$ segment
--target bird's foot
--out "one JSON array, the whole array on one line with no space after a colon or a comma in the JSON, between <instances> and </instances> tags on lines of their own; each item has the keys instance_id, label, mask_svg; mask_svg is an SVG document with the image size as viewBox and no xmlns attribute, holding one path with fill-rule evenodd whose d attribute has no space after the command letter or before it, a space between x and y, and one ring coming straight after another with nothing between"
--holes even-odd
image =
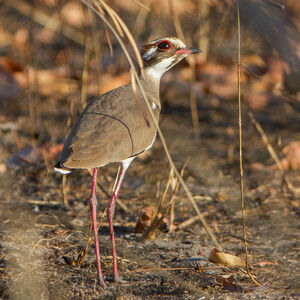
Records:
<instances>
[{"instance_id":1,"label":"bird's foot","mask_svg":"<svg viewBox=\"0 0 300 300\"><path fill-rule=\"evenodd\" d=\"M114 280L112 280L116 283L124 284L128 284L129 282L123 279L118 275L119 276L114 276Z\"/></svg>"},{"instance_id":2,"label":"bird's foot","mask_svg":"<svg viewBox=\"0 0 300 300\"><path fill-rule=\"evenodd\" d=\"M124 284L128 284L129 282L123 279L118 275L114 275L113 278L109 279L108 280L115 283Z\"/></svg>"},{"instance_id":3,"label":"bird's foot","mask_svg":"<svg viewBox=\"0 0 300 300\"><path fill-rule=\"evenodd\" d=\"M107 286L104 281L102 277L100 278L99 279L99 280L101 288L106 289L107 287Z\"/></svg>"}]
</instances>

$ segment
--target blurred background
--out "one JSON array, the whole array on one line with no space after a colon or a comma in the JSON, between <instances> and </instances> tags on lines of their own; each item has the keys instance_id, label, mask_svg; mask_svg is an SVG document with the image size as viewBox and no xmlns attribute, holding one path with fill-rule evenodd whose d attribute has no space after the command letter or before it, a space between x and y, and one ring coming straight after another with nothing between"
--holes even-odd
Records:
<instances>
[{"instance_id":1,"label":"blurred background","mask_svg":"<svg viewBox=\"0 0 300 300\"><path fill-rule=\"evenodd\" d=\"M67 178L51 171L57 160L67 133L88 101L95 96L130 82L129 65L117 41L98 16L80 1L54 0L0 0L0 165L1 245L0 274L3 281L0 285L0 296L4 299L71 299L81 296L91 299L100 293L94 289L95 273L93 251L82 267L73 268L74 257L85 247L89 214L87 202L91 178L86 171L77 171ZM237 95L237 2L233 0L114 0L106 2L124 21L139 47L148 41L166 36L179 36L187 45L202 48L202 53L182 62L163 76L161 84L162 113L160 124L177 167L181 169L189 157L184 178L221 244L233 253L242 254L239 181ZM241 40L241 86L243 110L245 191L246 196L250 246L255 261L270 261L269 268L259 271L258 278L270 284L259 292L274 299L285 294L284 287L288 286L289 296L294 297L297 288L295 254L299 248L299 230L300 165L300 2L296 0L240 0ZM175 198L174 215L170 227L170 217L166 215L163 228L158 234L159 238L150 246L136 241L136 235L142 234L145 224L134 234L140 216L151 217L168 183L170 169L161 144L158 138L153 148L135 161L129 171L120 195L121 201L116 213L117 243L124 245L119 255L136 261L121 265L121 271L149 266L156 261L161 266L178 259L178 250L181 256L206 255L213 244L205 233L195 214L184 192L180 188ZM208 287L212 287L211 294L221 297L226 289L216 278L217 273L189 275L183 271L172 278L164 273L150 278L145 275L127 275L132 281L131 288L111 288L110 295L149 298L160 282L165 281L177 288L171 291L167 284L158 292L157 297L167 294L180 297L200 295ZM110 165L100 171L101 188L99 189L100 211L104 210L112 188L117 167ZM105 218L103 224L104 255L111 255ZM131 244L138 244L141 250L127 254ZM181 246L188 239L191 246L190 252ZM270 282L278 282L278 294L275 289ZM165 245L160 240L168 238L172 241ZM125 43L133 54L129 41L124 37ZM238 282L243 282L243 275L237 274ZM256 299L257 294L252 291L248 296ZM104 267L110 270L108 261Z\"/></svg>"}]
</instances>

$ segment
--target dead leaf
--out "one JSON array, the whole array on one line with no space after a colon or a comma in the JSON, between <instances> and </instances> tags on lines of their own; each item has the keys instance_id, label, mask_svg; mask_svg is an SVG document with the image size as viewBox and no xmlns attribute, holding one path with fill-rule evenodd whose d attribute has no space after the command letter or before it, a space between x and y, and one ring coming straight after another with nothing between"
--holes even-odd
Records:
<instances>
[{"instance_id":1,"label":"dead leaf","mask_svg":"<svg viewBox=\"0 0 300 300\"><path fill-rule=\"evenodd\" d=\"M210 253L209 257L209 261L219 264L228 265L226 266L235 267L244 267L245 265L245 261L240 258L231 254L225 253L220 251L216 248L213 248Z\"/></svg>"},{"instance_id":2,"label":"dead leaf","mask_svg":"<svg viewBox=\"0 0 300 300\"><path fill-rule=\"evenodd\" d=\"M104 74L101 78L101 93L104 93L109 91L119 86L121 86L129 83L130 81L130 75L127 71L126 73L121 73L121 74L117 76L113 76L109 74Z\"/></svg>"},{"instance_id":3,"label":"dead leaf","mask_svg":"<svg viewBox=\"0 0 300 300\"><path fill-rule=\"evenodd\" d=\"M39 148L33 148L32 146L28 146L23 149L11 157L5 162L7 166L13 169L21 166L25 164L30 164L37 165L41 160L41 153Z\"/></svg>"},{"instance_id":4,"label":"dead leaf","mask_svg":"<svg viewBox=\"0 0 300 300\"><path fill-rule=\"evenodd\" d=\"M216 279L217 283L221 284L223 288L229 291L234 292L239 292L243 290L241 286L234 283L234 277L233 275L227 276L229 275L220 275L216 277Z\"/></svg>"},{"instance_id":5,"label":"dead leaf","mask_svg":"<svg viewBox=\"0 0 300 300\"><path fill-rule=\"evenodd\" d=\"M264 267L270 265L276 265L276 263L274 262L267 261L264 261L260 262L253 264L253 266Z\"/></svg>"},{"instance_id":6,"label":"dead leaf","mask_svg":"<svg viewBox=\"0 0 300 300\"><path fill-rule=\"evenodd\" d=\"M0 99L3 100L1 104L10 102L9 101L9 100L15 98L20 90L20 88L18 84L14 79L13 74L9 71L5 70L0 64Z\"/></svg>"},{"instance_id":7,"label":"dead leaf","mask_svg":"<svg viewBox=\"0 0 300 300\"><path fill-rule=\"evenodd\" d=\"M7 47L5 46L10 46L13 40L13 35L6 31L6 29L5 31L1 25L0 30L0 44L2 48Z\"/></svg>"},{"instance_id":8,"label":"dead leaf","mask_svg":"<svg viewBox=\"0 0 300 300\"><path fill-rule=\"evenodd\" d=\"M22 71L24 70L23 66L14 60L8 57L1 57L0 60L0 64L6 71L13 72L17 72Z\"/></svg>"},{"instance_id":9,"label":"dead leaf","mask_svg":"<svg viewBox=\"0 0 300 300\"><path fill-rule=\"evenodd\" d=\"M14 77L21 87L26 88L29 86L38 86L40 94L47 96L55 94L53 93L58 93L64 95L70 94L70 90L76 90L77 86L75 82L68 79L64 76L67 76L65 68L60 68L48 70L39 70L29 67L27 74L24 72L15 72Z\"/></svg>"},{"instance_id":10,"label":"dead leaf","mask_svg":"<svg viewBox=\"0 0 300 300\"><path fill-rule=\"evenodd\" d=\"M6 172L7 168L7 167L4 163L0 163L0 174L2 174Z\"/></svg>"},{"instance_id":11,"label":"dead leaf","mask_svg":"<svg viewBox=\"0 0 300 300\"><path fill-rule=\"evenodd\" d=\"M203 85L204 89L208 91L210 94L215 95L223 99L231 99L236 96L237 92L236 83L236 71L234 67L217 64L209 64L209 63L202 66L197 69L197 77ZM246 80L246 77L242 74L241 81L243 84Z\"/></svg>"},{"instance_id":12,"label":"dead leaf","mask_svg":"<svg viewBox=\"0 0 300 300\"><path fill-rule=\"evenodd\" d=\"M277 57L273 56L272 56L268 58L268 74L273 82L274 83L280 85L278 86L282 86L284 79L284 74L287 73L288 73L289 69L288 64L282 60Z\"/></svg>"},{"instance_id":13,"label":"dead leaf","mask_svg":"<svg viewBox=\"0 0 300 300\"><path fill-rule=\"evenodd\" d=\"M67 2L63 7L60 13L64 21L70 25L74 26L75 27L80 28L84 25L88 25L90 23L89 20L84 12L83 8L80 2Z\"/></svg>"},{"instance_id":14,"label":"dead leaf","mask_svg":"<svg viewBox=\"0 0 300 300\"><path fill-rule=\"evenodd\" d=\"M9 102L7 100L12 99L10 98L15 98L20 90L20 88L18 84L14 78L14 73L16 72L23 71L23 67L18 63L14 60L8 57L2 56L4 57L0 57L0 98L4 100L5 102Z\"/></svg>"},{"instance_id":15,"label":"dead leaf","mask_svg":"<svg viewBox=\"0 0 300 300\"><path fill-rule=\"evenodd\" d=\"M150 227L153 218L154 218L153 214L154 210L153 207L147 206L149 207L144 208L141 213L135 227L135 232L137 233L141 233L143 232ZM162 231L167 231L169 227L169 223L167 219L168 218L163 218L160 223L159 228ZM158 213L157 217L159 220L162 216L161 213Z\"/></svg>"},{"instance_id":16,"label":"dead leaf","mask_svg":"<svg viewBox=\"0 0 300 300\"><path fill-rule=\"evenodd\" d=\"M291 169L293 170L300 169L300 141L295 141L290 144L284 147L282 151L285 155L285 156L281 161L281 163L284 169Z\"/></svg>"},{"instance_id":17,"label":"dead leaf","mask_svg":"<svg viewBox=\"0 0 300 300\"><path fill-rule=\"evenodd\" d=\"M23 47L27 45L25 44L28 43L29 36L29 32L28 29L24 28L19 28L16 32L14 36L14 40L15 44L19 47Z\"/></svg>"},{"instance_id":18,"label":"dead leaf","mask_svg":"<svg viewBox=\"0 0 300 300\"><path fill-rule=\"evenodd\" d=\"M256 69L260 68L264 68L266 67L266 63L260 55L254 54L243 55L243 65L246 65L247 67L247 69L255 67Z\"/></svg>"},{"instance_id":19,"label":"dead leaf","mask_svg":"<svg viewBox=\"0 0 300 300\"><path fill-rule=\"evenodd\" d=\"M251 90L251 91L245 93L244 96L244 101L248 103L250 108L253 110L263 110L268 104L269 103L271 98L271 94L268 92L264 91L260 91L253 87Z\"/></svg>"},{"instance_id":20,"label":"dead leaf","mask_svg":"<svg viewBox=\"0 0 300 300\"><path fill-rule=\"evenodd\" d=\"M150 207L145 207L142 211L139 217L135 227L135 232L137 233L141 233L145 231L145 229L149 227L150 226L153 212L153 208L149 206Z\"/></svg>"},{"instance_id":21,"label":"dead leaf","mask_svg":"<svg viewBox=\"0 0 300 300\"><path fill-rule=\"evenodd\" d=\"M42 42L48 44L54 43L57 37L57 35L51 30L47 28L42 28L44 29L39 30L37 34L36 33L36 38L37 38Z\"/></svg>"},{"instance_id":22,"label":"dead leaf","mask_svg":"<svg viewBox=\"0 0 300 300\"><path fill-rule=\"evenodd\" d=\"M41 147L41 152L45 160L57 160L63 148L64 143L59 143L61 144L56 144L51 146L48 144L44 144L42 148Z\"/></svg>"}]
</instances>

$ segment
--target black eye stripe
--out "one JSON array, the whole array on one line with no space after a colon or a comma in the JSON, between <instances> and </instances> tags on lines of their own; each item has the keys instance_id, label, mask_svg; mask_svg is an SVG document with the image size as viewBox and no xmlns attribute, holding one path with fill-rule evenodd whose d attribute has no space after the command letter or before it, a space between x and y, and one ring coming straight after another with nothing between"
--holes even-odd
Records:
<instances>
[{"instance_id":1,"label":"black eye stripe","mask_svg":"<svg viewBox=\"0 0 300 300\"><path fill-rule=\"evenodd\" d=\"M158 48L156 48L160 51L169 51L172 47L171 43L169 41L165 40L164 41L160 41L158 44Z\"/></svg>"}]
</instances>

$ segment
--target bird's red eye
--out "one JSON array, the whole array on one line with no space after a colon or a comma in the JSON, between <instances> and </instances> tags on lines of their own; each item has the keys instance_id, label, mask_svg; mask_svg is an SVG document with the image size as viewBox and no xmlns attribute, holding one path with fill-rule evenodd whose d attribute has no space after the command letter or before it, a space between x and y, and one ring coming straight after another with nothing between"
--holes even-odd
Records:
<instances>
[{"instance_id":1,"label":"bird's red eye","mask_svg":"<svg viewBox=\"0 0 300 300\"><path fill-rule=\"evenodd\" d=\"M162 41L158 43L158 48L156 48L160 51L169 51L172 47L171 43L169 41L163 40L165 41Z\"/></svg>"}]
</instances>

